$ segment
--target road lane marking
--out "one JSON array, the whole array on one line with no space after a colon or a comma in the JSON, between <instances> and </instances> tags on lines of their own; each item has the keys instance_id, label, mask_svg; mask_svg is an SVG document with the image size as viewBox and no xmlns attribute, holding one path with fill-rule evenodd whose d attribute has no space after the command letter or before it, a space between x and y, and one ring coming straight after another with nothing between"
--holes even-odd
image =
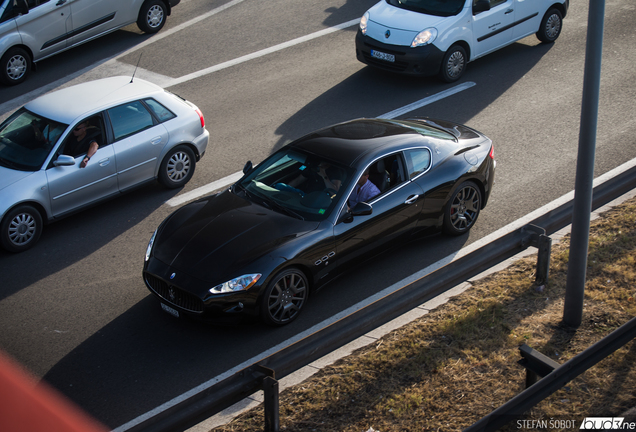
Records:
<instances>
[{"instance_id":1,"label":"road lane marking","mask_svg":"<svg viewBox=\"0 0 636 432\"><path fill-rule=\"evenodd\" d=\"M169 86L173 86L179 84L228 68L257 58L262 57L287 48L342 30L359 24L359 17L342 24L321 30L317 32L294 39L253 53L203 69L199 71L176 78L171 82Z\"/></svg>"},{"instance_id":2,"label":"road lane marking","mask_svg":"<svg viewBox=\"0 0 636 432\"><path fill-rule=\"evenodd\" d=\"M168 200L166 204L172 207L175 207L215 191L225 188L239 180L243 175L242 171L220 179ZM400 108L377 117L380 118L393 119L402 115L453 95L477 85L473 82L466 82L456 86L425 98Z\"/></svg>"}]
</instances>

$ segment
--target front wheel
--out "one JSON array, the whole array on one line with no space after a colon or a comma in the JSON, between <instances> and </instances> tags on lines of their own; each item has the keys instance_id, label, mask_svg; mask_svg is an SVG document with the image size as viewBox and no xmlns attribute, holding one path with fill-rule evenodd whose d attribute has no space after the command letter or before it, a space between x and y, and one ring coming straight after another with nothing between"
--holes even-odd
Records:
<instances>
[{"instance_id":1,"label":"front wheel","mask_svg":"<svg viewBox=\"0 0 636 432\"><path fill-rule=\"evenodd\" d=\"M12 210L6 214L2 222L1 227L0 240L4 249L10 252L15 253L22 252L32 247L38 240L42 232L43 226L43 221L39 212L31 206L23 205Z\"/></svg>"},{"instance_id":2,"label":"front wheel","mask_svg":"<svg viewBox=\"0 0 636 432\"><path fill-rule=\"evenodd\" d=\"M465 49L459 45L453 45L446 53L444 56L439 74L439 77L444 81L449 83L457 81L463 74L465 70L467 62L467 55Z\"/></svg>"},{"instance_id":3,"label":"front wheel","mask_svg":"<svg viewBox=\"0 0 636 432\"><path fill-rule=\"evenodd\" d=\"M162 162L159 173L159 182L168 188L176 188L184 186L190 180L194 173L196 161L194 152L187 145L180 145L171 150L166 156Z\"/></svg>"},{"instance_id":4,"label":"front wheel","mask_svg":"<svg viewBox=\"0 0 636 432\"><path fill-rule=\"evenodd\" d=\"M28 75L31 69L31 57L23 48L14 47L7 51L0 61L0 81L7 85L16 85L22 83Z\"/></svg>"},{"instance_id":5,"label":"front wheel","mask_svg":"<svg viewBox=\"0 0 636 432\"><path fill-rule=\"evenodd\" d=\"M551 43L555 41L559 36L562 28L562 20L563 20L561 12L557 9L553 9L548 10L548 11L543 18L539 29L536 35L539 40L544 43Z\"/></svg>"},{"instance_id":6,"label":"front wheel","mask_svg":"<svg viewBox=\"0 0 636 432\"><path fill-rule=\"evenodd\" d=\"M298 316L308 297L308 283L304 273L297 269L289 269L283 271L274 277L266 289L263 296L261 307L261 315L264 322L269 325L280 326L287 324L294 320Z\"/></svg>"},{"instance_id":7,"label":"front wheel","mask_svg":"<svg viewBox=\"0 0 636 432\"><path fill-rule=\"evenodd\" d=\"M471 181L468 181L463 183L458 187L446 206L444 213L443 229L445 233L456 236L461 235L469 231L475 223L479 215L481 207L481 193L479 187Z\"/></svg>"},{"instance_id":8,"label":"front wheel","mask_svg":"<svg viewBox=\"0 0 636 432\"><path fill-rule=\"evenodd\" d=\"M137 23L139 29L145 33L156 33L164 26L167 15L167 11L165 3L160 0L147 0L142 6L139 13Z\"/></svg>"}]
</instances>

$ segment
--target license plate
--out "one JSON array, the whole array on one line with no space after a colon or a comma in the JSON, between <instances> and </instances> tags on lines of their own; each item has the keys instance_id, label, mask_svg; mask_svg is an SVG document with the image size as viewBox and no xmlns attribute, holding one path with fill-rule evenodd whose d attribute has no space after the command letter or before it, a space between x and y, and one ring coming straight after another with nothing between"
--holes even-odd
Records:
<instances>
[{"instance_id":1,"label":"license plate","mask_svg":"<svg viewBox=\"0 0 636 432\"><path fill-rule=\"evenodd\" d=\"M371 56L377 59L378 59L390 62L395 62L395 56L391 54L389 54L374 50L371 50Z\"/></svg>"},{"instance_id":2,"label":"license plate","mask_svg":"<svg viewBox=\"0 0 636 432\"><path fill-rule=\"evenodd\" d=\"M163 303L159 303L161 304L161 308L166 312L178 318L179 318L180 314L178 313L180 312L173 308L172 308L167 305Z\"/></svg>"}]
</instances>

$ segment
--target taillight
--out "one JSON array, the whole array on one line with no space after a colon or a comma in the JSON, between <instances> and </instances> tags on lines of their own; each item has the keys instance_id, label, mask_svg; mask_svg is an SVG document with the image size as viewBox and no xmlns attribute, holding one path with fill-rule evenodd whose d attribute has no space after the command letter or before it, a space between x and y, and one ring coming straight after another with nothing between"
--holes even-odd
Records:
<instances>
[{"instance_id":1,"label":"taillight","mask_svg":"<svg viewBox=\"0 0 636 432\"><path fill-rule=\"evenodd\" d=\"M494 160L494 145L491 145L491 148L489 153L489 157Z\"/></svg>"},{"instance_id":2,"label":"taillight","mask_svg":"<svg viewBox=\"0 0 636 432\"><path fill-rule=\"evenodd\" d=\"M200 109L196 108L195 110L198 115L199 115L201 126L203 128L205 128L205 122L204 117Z\"/></svg>"}]
</instances>

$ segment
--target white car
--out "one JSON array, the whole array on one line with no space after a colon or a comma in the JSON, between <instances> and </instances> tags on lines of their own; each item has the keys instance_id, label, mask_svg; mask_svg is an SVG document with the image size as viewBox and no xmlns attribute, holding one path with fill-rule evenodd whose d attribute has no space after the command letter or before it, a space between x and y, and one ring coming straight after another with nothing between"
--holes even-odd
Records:
<instances>
[{"instance_id":1,"label":"white car","mask_svg":"<svg viewBox=\"0 0 636 432\"><path fill-rule=\"evenodd\" d=\"M561 32L563 19L566 15L570 0L382 0L363 15L356 38L356 54L359 61L377 68L409 75L429 76L438 74L446 83L458 80L465 71L467 63L530 35L534 34L544 43L554 42Z\"/></svg>"},{"instance_id":2,"label":"white car","mask_svg":"<svg viewBox=\"0 0 636 432\"><path fill-rule=\"evenodd\" d=\"M41 235L43 223L50 222L155 179L168 188L176 188L185 185L193 175L196 164L205 153L209 139L202 113L195 105L149 82L136 78L122 76L87 82L50 93L29 102L0 124L0 244L9 252L21 252L33 246Z\"/></svg>"},{"instance_id":3,"label":"white car","mask_svg":"<svg viewBox=\"0 0 636 432\"><path fill-rule=\"evenodd\" d=\"M136 22L138 26L144 33L157 33L163 26L172 8L181 0L0 0L0 82L9 85L16 85L25 80L33 66L36 62Z\"/></svg>"}]
</instances>

